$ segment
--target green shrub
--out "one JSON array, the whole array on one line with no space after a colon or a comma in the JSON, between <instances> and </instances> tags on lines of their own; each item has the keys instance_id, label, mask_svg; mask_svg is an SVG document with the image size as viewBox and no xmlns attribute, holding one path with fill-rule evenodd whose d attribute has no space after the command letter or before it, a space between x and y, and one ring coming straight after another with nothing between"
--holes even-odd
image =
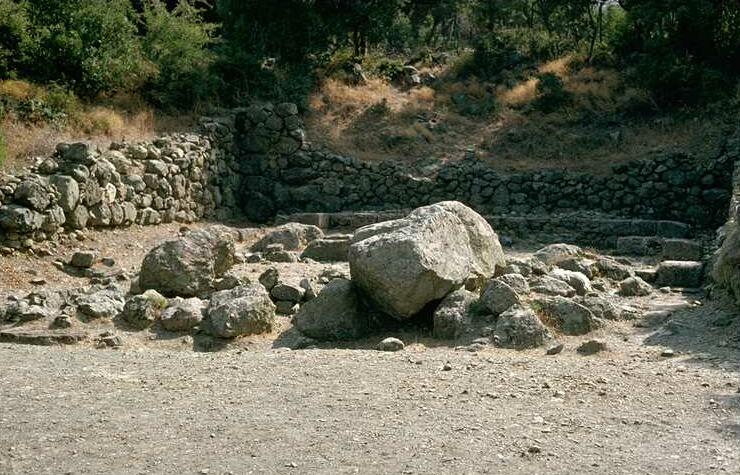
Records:
<instances>
[{"instance_id":1,"label":"green shrub","mask_svg":"<svg viewBox=\"0 0 740 475\"><path fill-rule=\"evenodd\" d=\"M567 103L570 99L570 95L564 88L562 80L556 75L552 73L544 73L539 76L539 81L537 87L538 96L534 103L536 108L544 112L553 112Z\"/></svg>"},{"instance_id":2,"label":"green shrub","mask_svg":"<svg viewBox=\"0 0 740 475\"><path fill-rule=\"evenodd\" d=\"M21 70L40 82L60 81L71 86L80 94L91 97L101 92L111 92L124 89L132 89L141 84L149 72L145 66L138 38L137 17L129 0L26 0L34 43L27 48L27 58Z\"/></svg>"},{"instance_id":3,"label":"green shrub","mask_svg":"<svg viewBox=\"0 0 740 475\"><path fill-rule=\"evenodd\" d=\"M147 33L143 39L143 53L154 68L153 76L145 92L156 104L178 108L187 108L199 101L211 96L216 86L210 70L215 55L209 49L214 40L215 25L203 21L199 9L187 1L181 0L173 10L169 11L164 3L159 0L152 0L145 5L143 18Z\"/></svg>"},{"instance_id":4,"label":"green shrub","mask_svg":"<svg viewBox=\"0 0 740 475\"><path fill-rule=\"evenodd\" d=\"M22 1L6 0L0 0L0 79L12 77L23 62L25 58L25 51L30 47L32 40L29 30L29 21L26 3Z\"/></svg>"}]
</instances>

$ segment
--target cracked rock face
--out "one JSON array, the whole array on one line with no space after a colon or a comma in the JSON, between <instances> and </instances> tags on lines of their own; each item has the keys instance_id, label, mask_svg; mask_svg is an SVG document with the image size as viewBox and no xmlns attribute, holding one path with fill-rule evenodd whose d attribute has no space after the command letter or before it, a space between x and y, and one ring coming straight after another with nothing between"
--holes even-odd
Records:
<instances>
[{"instance_id":1,"label":"cracked rock face","mask_svg":"<svg viewBox=\"0 0 740 475\"><path fill-rule=\"evenodd\" d=\"M363 293L385 313L399 320L405 320L415 315L431 302L442 299L451 292L461 287L470 276L487 278L492 276L497 265L503 266L505 262L498 238L490 227L482 224L483 218L460 203L445 202L417 209L405 218L363 227L357 231L350 247L349 258L352 279Z\"/></svg>"}]
</instances>

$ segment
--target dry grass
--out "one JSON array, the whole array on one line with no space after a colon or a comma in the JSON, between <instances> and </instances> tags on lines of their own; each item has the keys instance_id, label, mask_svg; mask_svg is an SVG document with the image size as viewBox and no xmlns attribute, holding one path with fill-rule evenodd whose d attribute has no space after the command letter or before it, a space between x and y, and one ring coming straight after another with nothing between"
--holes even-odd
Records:
<instances>
[{"instance_id":1,"label":"dry grass","mask_svg":"<svg viewBox=\"0 0 740 475\"><path fill-rule=\"evenodd\" d=\"M448 78L429 86L407 89L399 88L380 80L372 80L366 85L354 86L330 79L312 96L307 121L308 137L317 144L337 152L368 160L392 159L413 162L430 159L441 161L462 159L469 147L475 148L480 159L502 171L542 169L568 169L608 174L613 164L626 162L651 154L655 149L677 147L702 157L714 153L727 129L722 118L697 124L693 119L671 116L645 121L639 114L633 119L624 119L621 113L631 103L649 107L650 97L644 90L625 86L619 71L577 65L572 57L564 57L543 64L517 84L506 86L474 80L455 80L437 70L437 76ZM571 98L567 105L552 113L543 113L529 106L537 99L538 74L556 74ZM484 115L466 115L455 105L454 97L464 95L474 103L494 96L498 107L495 113Z\"/></svg>"},{"instance_id":2,"label":"dry grass","mask_svg":"<svg viewBox=\"0 0 740 475\"><path fill-rule=\"evenodd\" d=\"M105 148L113 141L137 141L151 139L160 134L166 132L191 129L195 122L194 116L186 114L175 117L157 114L139 97L128 95L120 95L99 100L95 105L82 104L75 99L66 110L67 118L64 122L53 124L41 122L29 123L16 116L12 108L0 122L0 132L5 136L7 148L7 159L2 166L8 171L28 165L30 158L47 155L53 152L58 142L87 141ZM0 96L12 101L19 102L35 99L45 101L49 96L48 90L24 81L7 80L0 82Z\"/></svg>"}]
</instances>

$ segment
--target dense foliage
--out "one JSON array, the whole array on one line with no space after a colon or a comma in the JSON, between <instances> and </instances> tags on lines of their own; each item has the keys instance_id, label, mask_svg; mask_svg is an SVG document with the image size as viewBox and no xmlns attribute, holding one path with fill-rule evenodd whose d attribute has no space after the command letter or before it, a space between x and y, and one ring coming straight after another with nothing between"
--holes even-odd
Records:
<instances>
[{"instance_id":1,"label":"dense foliage","mask_svg":"<svg viewBox=\"0 0 740 475\"><path fill-rule=\"evenodd\" d=\"M140 92L158 106L187 108L201 100L239 101L257 95L298 100L312 85L312 75L317 67L343 61L362 63L370 53L390 58L376 69L386 76L398 70L399 59L419 58L437 51L473 49L467 64L458 72L491 80L504 71L569 54L577 55L589 62L604 62L619 66L652 91L657 102L673 105L705 100L735 87L740 68L740 2L723 0L213 0L0 0L0 78L24 78L43 83L55 83L88 98L120 91ZM558 89L550 77L547 87Z\"/></svg>"}]
</instances>

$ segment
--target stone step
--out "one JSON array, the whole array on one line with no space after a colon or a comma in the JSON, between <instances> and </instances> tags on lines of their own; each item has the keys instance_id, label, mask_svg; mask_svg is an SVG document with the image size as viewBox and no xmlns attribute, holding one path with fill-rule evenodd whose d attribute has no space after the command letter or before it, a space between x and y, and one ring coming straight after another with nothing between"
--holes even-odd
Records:
<instances>
[{"instance_id":1,"label":"stone step","mask_svg":"<svg viewBox=\"0 0 740 475\"><path fill-rule=\"evenodd\" d=\"M697 261L663 261L658 266L656 270L655 285L659 287L697 288L702 286L704 278L704 263Z\"/></svg>"},{"instance_id":2,"label":"stone step","mask_svg":"<svg viewBox=\"0 0 740 475\"><path fill-rule=\"evenodd\" d=\"M47 346L75 344L89 339L89 334L83 332L64 330L47 330L43 329L33 330L31 329L27 330L15 328L0 330L0 342L3 342Z\"/></svg>"},{"instance_id":3,"label":"stone step","mask_svg":"<svg viewBox=\"0 0 740 475\"><path fill-rule=\"evenodd\" d=\"M662 260L679 261L698 261L703 258L704 248L701 242L694 240L678 238L663 238L656 236L625 236L617 238L616 249L617 253L625 255L642 256L659 256Z\"/></svg>"},{"instance_id":4,"label":"stone step","mask_svg":"<svg viewBox=\"0 0 740 475\"><path fill-rule=\"evenodd\" d=\"M615 246L617 237L632 236L652 236L665 239L678 238L686 239L692 236L692 228L687 224L675 221L634 219L578 214L537 216L491 215L485 217L498 233L518 238L526 238L538 233L553 235L573 235L577 240L602 243L605 237ZM292 222L315 225L325 229L343 228L354 229L367 225L400 218L406 215L411 210L391 210L389 211L351 211L331 213L302 213L287 215L281 215L276 218L277 224Z\"/></svg>"}]
</instances>

